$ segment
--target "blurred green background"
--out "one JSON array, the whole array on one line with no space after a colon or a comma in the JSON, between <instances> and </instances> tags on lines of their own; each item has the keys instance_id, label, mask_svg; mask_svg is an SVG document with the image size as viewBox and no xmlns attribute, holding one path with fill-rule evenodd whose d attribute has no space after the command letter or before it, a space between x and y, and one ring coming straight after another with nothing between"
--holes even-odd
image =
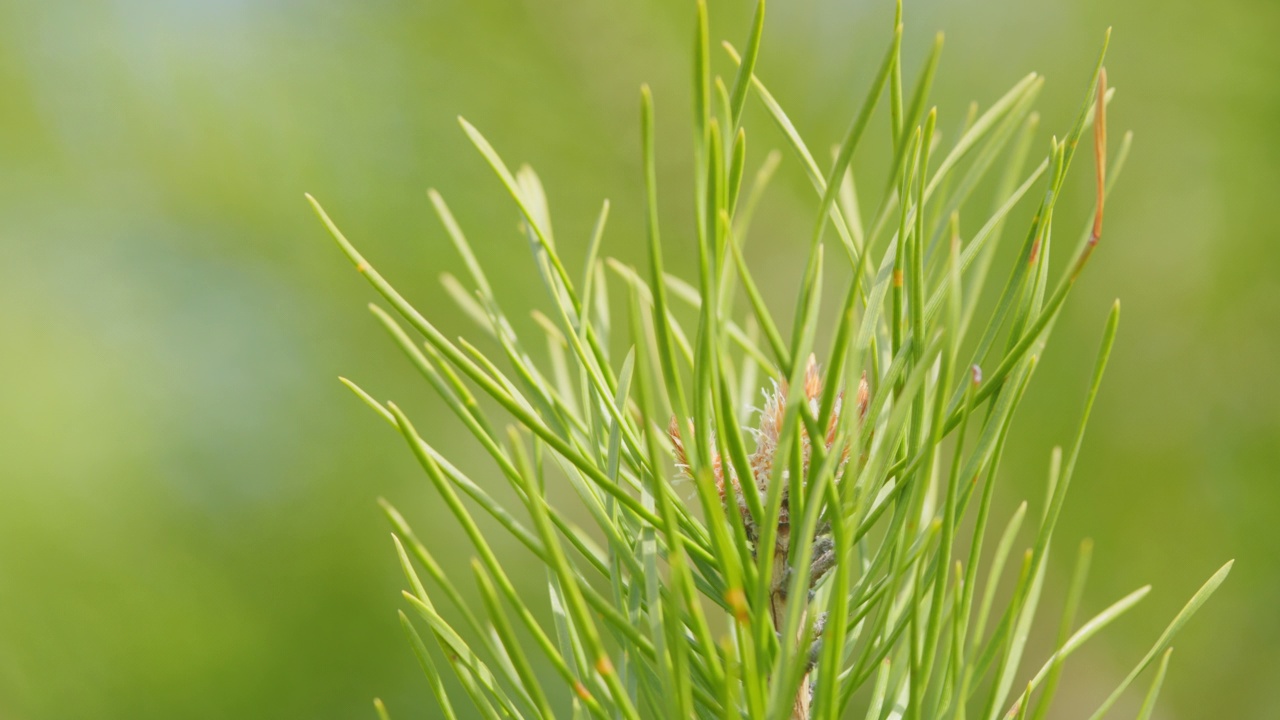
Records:
<instances>
[{"instance_id":1,"label":"blurred green background","mask_svg":"<svg viewBox=\"0 0 1280 720\"><path fill-rule=\"evenodd\" d=\"M687 269L688 73L692 4L491 0L118 0L114 2L2 0L0 14L0 718L370 718L375 694L399 717L433 717L428 691L395 621L402 581L375 497L392 498L459 572L470 554L397 437L335 381L340 373L408 406L427 435L485 478L479 455L363 309L372 295L326 237L301 196L312 191L372 260L450 334L476 333L452 311L436 276L460 266L426 203L425 188L441 188L510 304L544 299L515 229L516 211L454 123L460 112L482 129L509 161L533 163L546 184L565 256L578 259L601 198L615 203L604 252L639 262L641 237L636 87L647 79L657 91L669 261ZM1141 583L1155 583L1153 596L1067 668L1060 718L1089 710L1142 653L1185 599L1225 559L1239 558L1229 582L1179 638L1160 718L1280 718L1280 220L1275 197L1280 185L1280 6L1271 0L929 1L907 3L908 81L937 29L948 33L934 98L952 129L971 98L988 104L1028 70L1048 76L1038 154L1077 108L1103 29L1113 24L1111 137L1134 128L1137 145L1109 208L1105 243L1068 306L1020 416L1005 465L1006 507L1025 496L1038 503L1050 445L1070 440L1107 306L1122 297L1125 321L1065 515L1056 575L1067 573L1069 543L1096 538L1095 569L1082 612L1090 614ZM771 4L760 71L815 148L837 141L888 38L890 3L796 0ZM812 193L789 156L755 225L751 261L777 272L769 297L783 303L802 268L793 237L809 228ZM744 37L749 2L712 1L714 39ZM782 142L757 107L751 116L753 158ZM1090 186L1081 165L1066 216L1083 223Z\"/></svg>"}]
</instances>

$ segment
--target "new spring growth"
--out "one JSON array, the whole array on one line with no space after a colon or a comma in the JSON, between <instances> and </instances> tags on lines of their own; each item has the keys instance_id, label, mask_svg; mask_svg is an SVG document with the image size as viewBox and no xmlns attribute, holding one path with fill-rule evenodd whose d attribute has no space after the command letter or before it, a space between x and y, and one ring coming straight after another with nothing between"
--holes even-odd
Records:
<instances>
[{"instance_id":1,"label":"new spring growth","mask_svg":"<svg viewBox=\"0 0 1280 720\"><path fill-rule=\"evenodd\" d=\"M756 449L749 458L752 477L748 485L763 500L768 495L779 438L787 408L788 384L784 377L772 382L772 391L764 390L765 404L759 409L757 426L746 428L756 439ZM759 536L759 519L753 517L743 493L743 483L730 463L725 463L718 452L712 452L711 467L720 500L727 510L731 502L729 495L730 490L741 517L748 537L754 544ZM824 384L816 358L812 354L808 357L803 383L804 398L814 416L818 415ZM686 477L691 479L689 462L677 419L673 416L667 429L674 448L676 466ZM790 521L788 489L784 484L778 526L776 553L786 556L788 549ZM833 451L838 427L844 406L844 391L838 394L821 443L828 453ZM864 372L859 381L855 402L859 420L866 416L870 389ZM807 479L813 442L808 433L802 430L802 488ZM850 451L848 443L841 450L834 476L836 483L842 477ZM829 570L830 566L815 561L813 585ZM714 433L710 445L715 446Z\"/></svg>"}]
</instances>

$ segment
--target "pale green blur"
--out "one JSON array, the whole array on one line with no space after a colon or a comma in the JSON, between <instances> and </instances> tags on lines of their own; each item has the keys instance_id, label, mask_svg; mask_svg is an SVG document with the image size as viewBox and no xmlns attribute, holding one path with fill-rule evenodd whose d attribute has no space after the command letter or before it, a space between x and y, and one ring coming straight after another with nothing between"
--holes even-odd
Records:
<instances>
[{"instance_id":1,"label":"pale green blur","mask_svg":"<svg viewBox=\"0 0 1280 720\"><path fill-rule=\"evenodd\" d=\"M0 718L372 718L371 697L383 696L396 719L437 716L395 617L402 580L376 497L395 501L467 588L470 549L394 433L336 382L340 373L409 408L423 433L496 491L501 481L363 308L373 295L332 245L302 198L312 191L364 252L450 335L478 335L439 288L438 274L462 269L424 195L437 186L451 203L510 309L545 303L511 203L454 122L463 113L512 161L537 167L549 194L560 247L576 268L601 199L614 201L604 252L638 263L643 256L636 88L646 80L656 89L667 260L687 277L692 264L688 71L693 4L491 0L44 2L0 1L0 678ZM1096 558L1082 613L1093 613L1140 584L1155 583L1153 596L1068 665L1058 709L1064 719L1092 711L1197 586L1228 557L1239 559L1227 584L1177 641L1159 717L1190 720L1280 715L1280 289L1280 44L1280 8L1272 0L907 3L906 78L912 83L936 29L948 34L935 94L944 133L954 133L971 98L988 104L1029 70L1048 76L1037 154L1069 126L1106 26L1116 27L1107 67L1118 93L1110 111L1113 145L1132 127L1136 148L1108 209L1104 242L1068 305L1009 440L1002 515L1022 496L1038 509L1051 445L1070 441L1107 307L1122 298L1122 328L1062 525L1052 587L1060 594L1075 541L1093 536ZM837 142L889 37L888 2L774 0L759 70L814 148ZM794 159L787 155L749 243L771 301L787 303L799 275L814 197ZM1088 216L1090 159L1083 154L1062 221L1071 238ZM750 3L712 1L713 38L742 39ZM749 141L753 166L782 139L752 101ZM889 132L879 118L855 165L878 169ZM540 577L519 549L508 549L532 584ZM1058 600L1046 601L1042 629L1054 626Z\"/></svg>"}]
</instances>

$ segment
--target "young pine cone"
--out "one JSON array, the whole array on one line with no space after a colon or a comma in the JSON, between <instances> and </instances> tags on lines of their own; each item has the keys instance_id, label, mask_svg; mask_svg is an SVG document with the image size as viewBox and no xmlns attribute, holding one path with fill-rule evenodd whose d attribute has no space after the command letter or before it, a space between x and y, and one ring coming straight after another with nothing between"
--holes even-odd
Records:
<instances>
[{"instance_id":1,"label":"young pine cone","mask_svg":"<svg viewBox=\"0 0 1280 720\"><path fill-rule=\"evenodd\" d=\"M748 429L756 438L756 449L749 458L752 477L751 484L763 504L769 489L781 428L786 412L788 386L785 378L773 382L773 392L765 391L765 403L759 414L758 427ZM755 542L758 536L757 521L751 515L744 497L741 481L732 465L723 462L719 453L713 450L711 461L712 470L721 501L727 508L726 480L730 485L750 541ZM823 387L822 377L815 358L811 353L806 364L804 380L804 397L813 415L817 414ZM788 547L790 523L788 488L783 486L776 552L786 555ZM689 466L677 419L673 417L667 429L674 447L677 467L689 477ZM832 452L837 428L844 408L844 391L836 399L822 442L827 453ZM870 395L865 372L860 379L855 402L859 420L865 418ZM807 480L813 440L802 430L802 455L803 481ZM840 451L841 455L835 473L835 481L839 482L848 460L849 448L846 444ZM815 554L816 561L822 559L820 554ZM815 571L821 568L815 560ZM716 446L713 435L710 444ZM787 475L785 469L781 477L785 479Z\"/></svg>"}]
</instances>

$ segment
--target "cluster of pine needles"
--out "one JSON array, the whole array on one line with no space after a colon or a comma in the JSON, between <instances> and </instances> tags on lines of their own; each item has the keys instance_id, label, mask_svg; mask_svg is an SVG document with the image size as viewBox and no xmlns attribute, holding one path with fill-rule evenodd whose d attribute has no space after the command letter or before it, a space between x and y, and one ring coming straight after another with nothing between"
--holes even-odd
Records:
<instances>
[{"instance_id":1,"label":"cluster of pine needles","mask_svg":"<svg viewBox=\"0 0 1280 720\"><path fill-rule=\"evenodd\" d=\"M408 586L402 622L444 718L684 718L1040 720L1049 711L1064 663L1084 642L1138 604L1150 589L1141 587L1080 624L1076 617L1090 560L1087 541L1077 551L1052 654L1034 663L1023 656L1041 598L1054 534L1118 325L1118 302L1107 319L1076 435L1050 458L1044 506L1029 517L1025 501L1008 519L990 516L1005 439L1064 302L1102 239L1103 204L1130 148L1129 134L1109 156L1105 109L1112 96L1100 56L1075 123L1033 164L1042 78L1031 73L981 113L975 105L944 142L936 109L925 109L942 42L935 43L913 88L902 85L900 3L891 40L856 116L825 170L755 72L766 4L760 0L743 52L724 44L737 72L713 78L706 7L699 1L694 49L695 219L682 237L697 238L698 264L692 282L666 271L660 237L652 93L641 88L641 130L647 202L648 264L642 270L600 255L609 205L605 201L577 277L557 253L542 185L527 166L513 173L477 129L463 120L462 129L509 193L550 302L537 319L542 366L500 306L473 249L438 192L429 197L464 263L470 284L446 275L445 287L499 350L487 355L465 340L450 341L383 278L312 199L315 209L349 259L391 308L371 307L397 345L494 461L483 482L468 476L422 436L401 409L344 382L402 436L474 549L473 577L484 606L474 607L397 510L385 504ZM788 333L766 305L742 251L753 209L782 155L775 150L749 178L742 116L751 97L771 115L812 184L818 209L801 250L807 259ZM1149 718L1169 661L1171 638L1226 577L1229 562L1202 587L1090 718L1101 719L1145 668L1157 667L1137 717ZM893 161L874 206L861 198L850 161L879 107L886 104ZM1091 130L1097 205L1074 239L1055 212L1078 148ZM516 585L475 515L512 536L545 572L545 586ZM994 261L1005 246L1015 256L995 304L983 296ZM1001 241L1012 210L1034 205L1033 217L1011 246ZM547 503L547 483L567 484L581 504L571 510ZM820 313L823 283L846 285L839 308ZM524 509L505 508L485 486L507 482ZM996 201L986 212L971 207L977 187L989 188ZM1035 540L1022 554L1013 552L1025 524Z\"/></svg>"}]
</instances>

